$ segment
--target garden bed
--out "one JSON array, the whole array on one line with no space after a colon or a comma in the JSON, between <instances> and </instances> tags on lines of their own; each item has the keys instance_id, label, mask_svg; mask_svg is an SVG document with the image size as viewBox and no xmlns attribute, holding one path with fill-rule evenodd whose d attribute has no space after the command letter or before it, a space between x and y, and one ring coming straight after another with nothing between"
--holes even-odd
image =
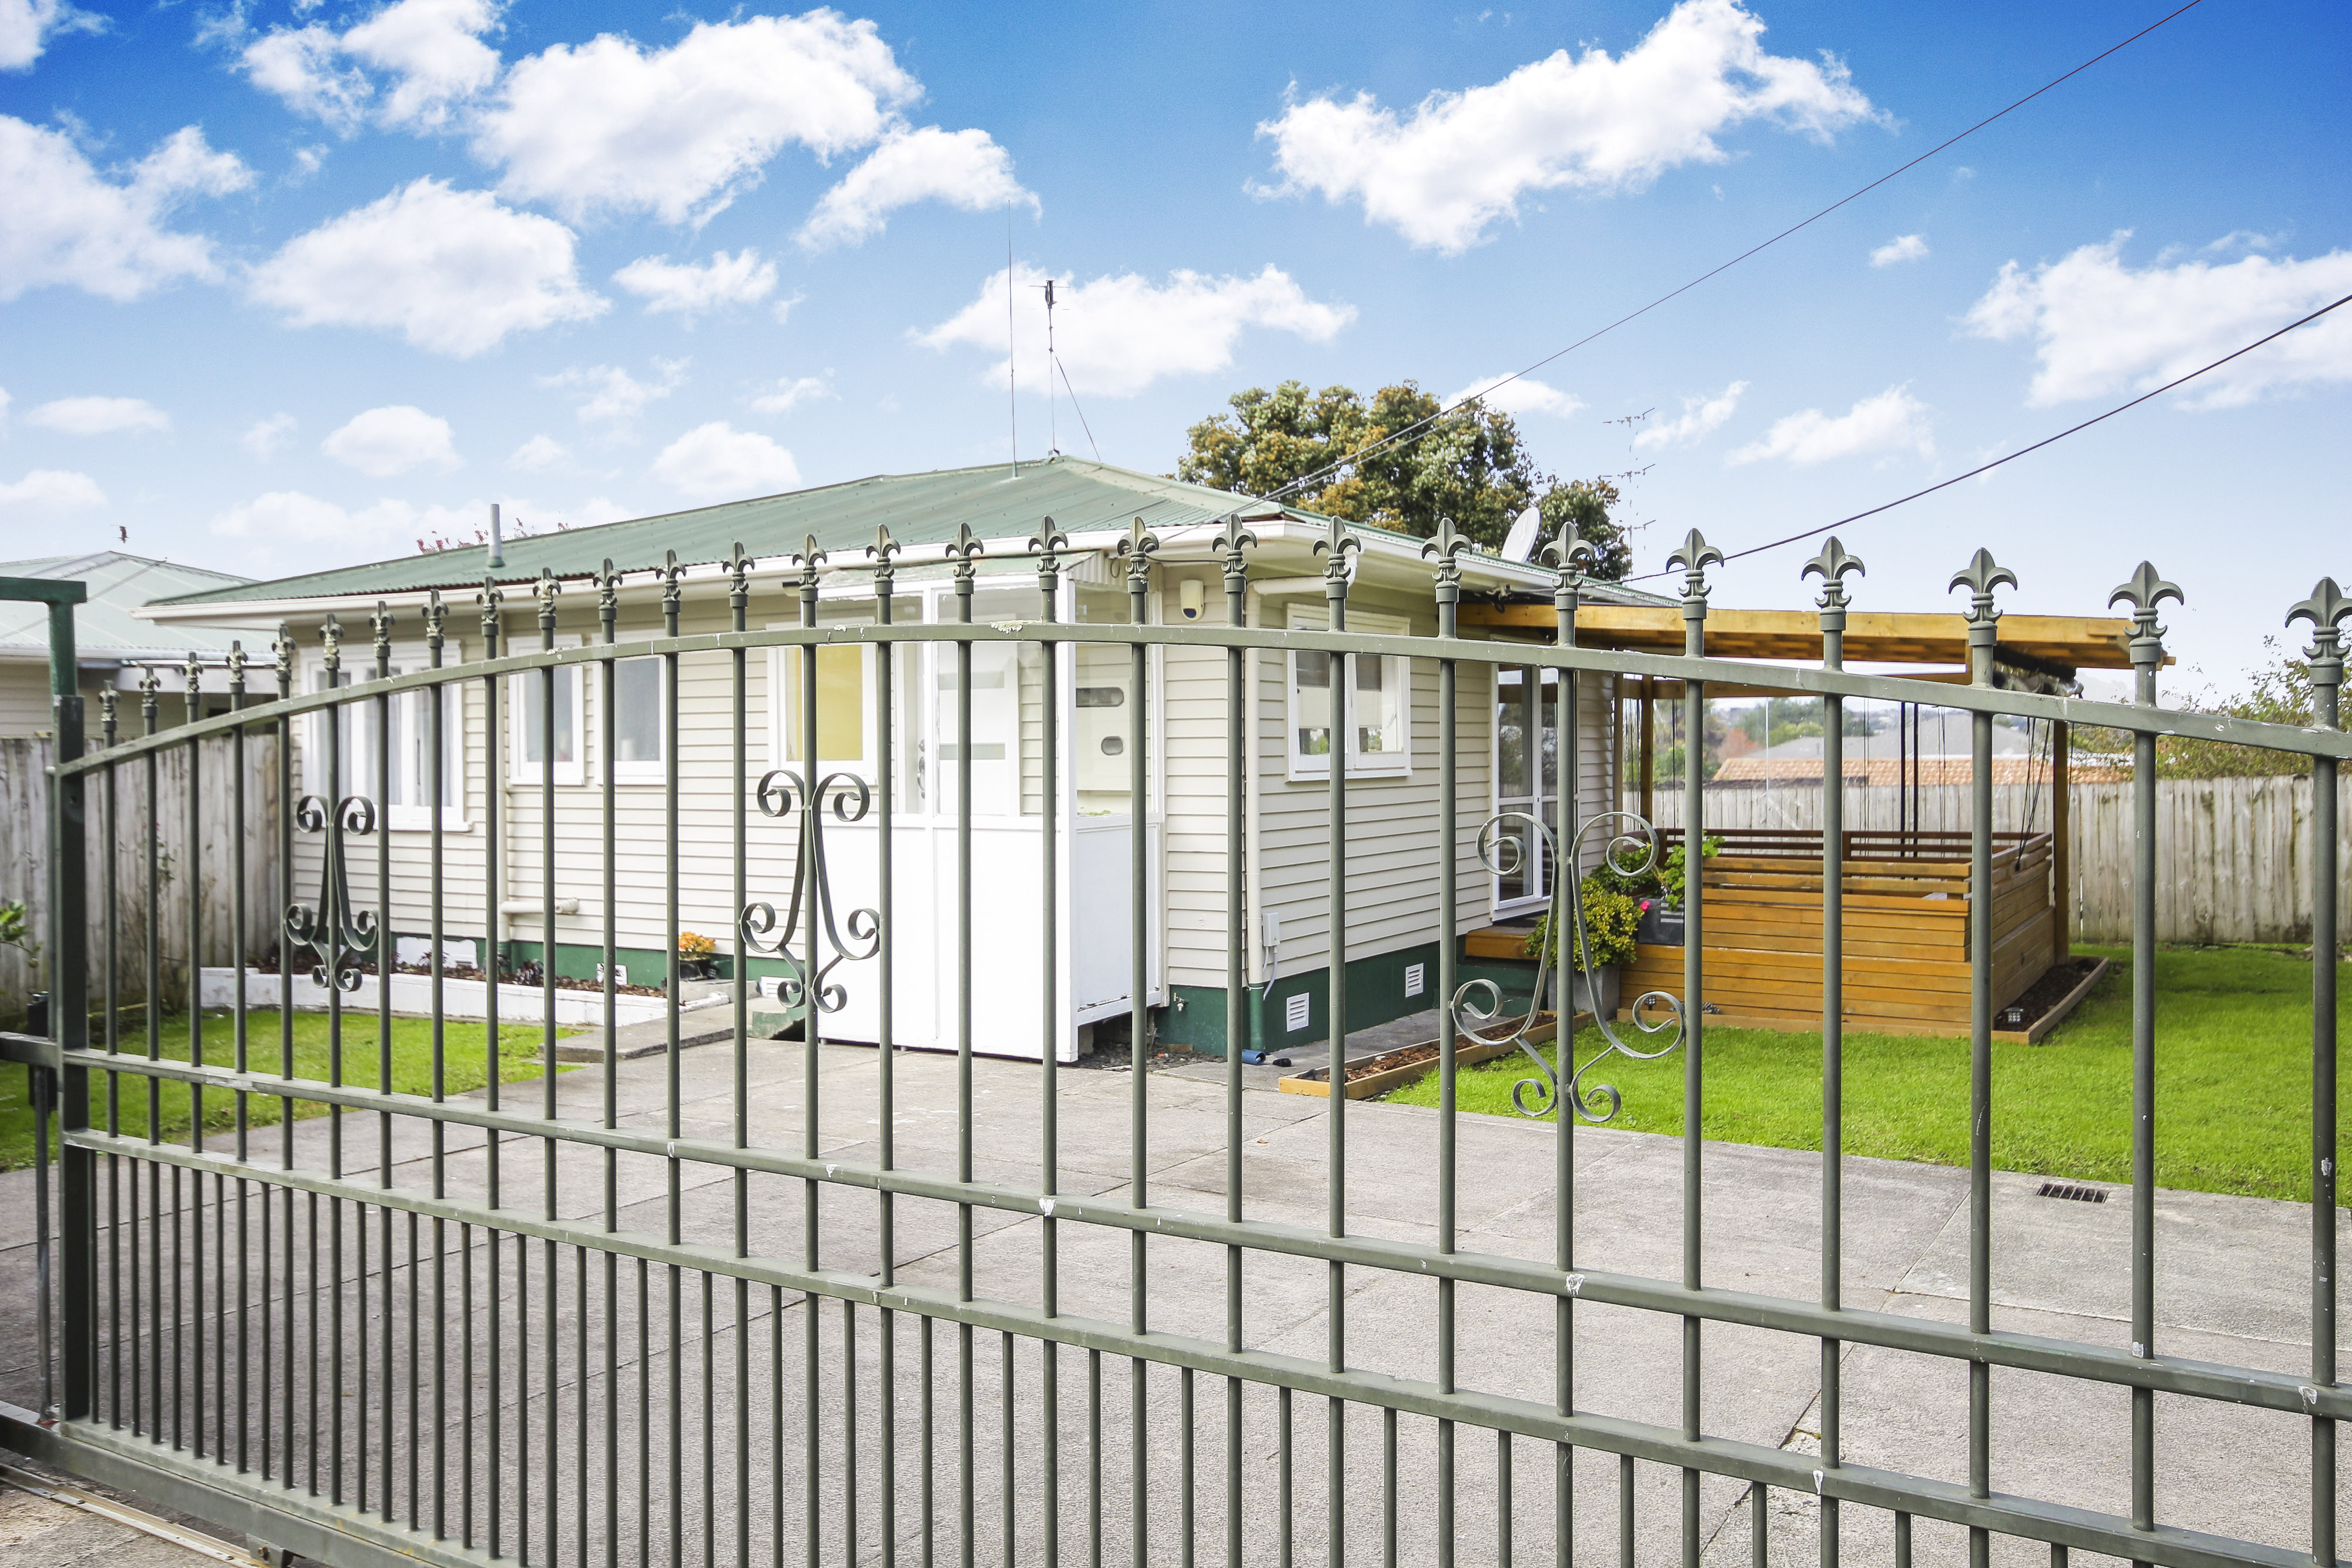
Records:
<instances>
[{"instance_id":1,"label":"garden bed","mask_svg":"<svg viewBox=\"0 0 2352 1568\"><path fill-rule=\"evenodd\" d=\"M1418 1080L1436 1066L1440 1059L1440 1042L1434 1039L1355 1058L1345 1062L1345 1096L1350 1100L1374 1098ZM1458 1067L1478 1064L1517 1050L1517 1042L1495 1044L1458 1035L1454 1059ZM1283 1092L1328 1098L1330 1076L1328 1068L1317 1068L1282 1078L1277 1084ZM1558 1030L1554 1014L1538 1013L1529 1038L1538 1044L1551 1040ZM1507 1021L1515 1029L1520 1019Z\"/></svg>"}]
</instances>

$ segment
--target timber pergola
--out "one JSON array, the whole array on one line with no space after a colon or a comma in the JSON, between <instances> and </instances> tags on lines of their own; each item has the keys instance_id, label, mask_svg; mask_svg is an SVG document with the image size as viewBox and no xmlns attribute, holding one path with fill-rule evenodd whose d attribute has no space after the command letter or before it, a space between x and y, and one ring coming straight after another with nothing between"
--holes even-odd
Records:
<instances>
[{"instance_id":1,"label":"timber pergola","mask_svg":"<svg viewBox=\"0 0 2352 1568\"><path fill-rule=\"evenodd\" d=\"M2132 622L2125 617L2004 614L1999 618L1994 681L2000 685L2071 685L2081 669L2128 670ZM1966 619L1957 612L1904 612L1848 611L1843 649L1847 664L1929 666L1905 672L1909 679L1962 685L1970 681ZM1705 623L1705 649L1709 657L1819 664L1824 651L1816 611L1709 609ZM1597 604L1587 601L1576 612L1576 637L1583 646L1672 655L1685 651L1686 624L1680 604ZM2048 963L2071 956L2070 726L2053 722L2050 752L2053 816L2047 858L2051 911ZM1626 695L1638 705L1638 811L1644 821L1654 820L1655 704L1683 697L1682 682L1660 677L1622 677ZM1529 596L1501 602L1465 601L1458 612L1461 626L1548 638L1558 631L1558 611L1549 600ZM1471 934L1465 947L1473 956L1513 956L1525 932L1507 924ZM1712 698L1767 697L1782 694L1761 688L1713 684L1706 694ZM1616 754L1622 757L1622 706Z\"/></svg>"}]
</instances>

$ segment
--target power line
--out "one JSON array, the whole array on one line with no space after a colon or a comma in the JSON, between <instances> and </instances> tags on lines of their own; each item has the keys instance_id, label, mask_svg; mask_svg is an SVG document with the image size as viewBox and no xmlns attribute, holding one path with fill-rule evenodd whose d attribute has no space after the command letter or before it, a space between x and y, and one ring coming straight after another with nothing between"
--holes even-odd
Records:
<instances>
[{"instance_id":1,"label":"power line","mask_svg":"<svg viewBox=\"0 0 2352 1568\"><path fill-rule=\"evenodd\" d=\"M1880 514L1979 476L2084 430L2182 385L2263 346L2351 302L2352 293L2341 298L2241 349L2100 414L2012 453L1899 498L1830 523L1772 541L1726 554L1725 562L1808 539ZM1632 582L1673 575L1667 570L1624 580Z\"/></svg>"},{"instance_id":2,"label":"power line","mask_svg":"<svg viewBox=\"0 0 2352 1568\"><path fill-rule=\"evenodd\" d=\"M2129 37L1844 197L1642 307L1486 387L1475 396L1483 398L1652 311L1807 227L1906 172L2142 38L2202 2L2189 1ZM1412 437L1475 399L1465 397L1385 438L1277 488L1262 499L1275 500L1396 443Z\"/></svg>"}]
</instances>

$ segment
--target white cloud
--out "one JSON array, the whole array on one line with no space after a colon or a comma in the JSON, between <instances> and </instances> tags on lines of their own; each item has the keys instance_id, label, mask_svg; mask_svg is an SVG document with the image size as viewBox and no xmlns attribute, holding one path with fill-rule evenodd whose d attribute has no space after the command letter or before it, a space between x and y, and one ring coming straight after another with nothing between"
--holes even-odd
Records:
<instances>
[{"instance_id":1,"label":"white cloud","mask_svg":"<svg viewBox=\"0 0 2352 1568\"><path fill-rule=\"evenodd\" d=\"M0 389L0 429L5 429L6 423L8 409L13 400L4 387Z\"/></svg>"},{"instance_id":2,"label":"white cloud","mask_svg":"<svg viewBox=\"0 0 2352 1568\"><path fill-rule=\"evenodd\" d=\"M362 121L373 86L360 68L337 65L340 41L329 28L314 24L300 28L276 30L247 46L240 59L249 82L278 98L297 112L309 115L347 132Z\"/></svg>"},{"instance_id":3,"label":"white cloud","mask_svg":"<svg viewBox=\"0 0 2352 1568\"><path fill-rule=\"evenodd\" d=\"M518 447L507 461L509 467L529 472L542 472L569 459L569 449L544 434L535 435Z\"/></svg>"},{"instance_id":4,"label":"white cloud","mask_svg":"<svg viewBox=\"0 0 2352 1568\"><path fill-rule=\"evenodd\" d=\"M115 300L131 300L180 277L216 277L209 238L167 230L162 224L171 210L190 195L223 195L251 184L252 173L234 154L212 151L197 127L184 127L130 168L121 183L101 175L66 135L0 114L0 301L13 299L31 287L68 284Z\"/></svg>"},{"instance_id":5,"label":"white cloud","mask_svg":"<svg viewBox=\"0 0 2352 1568\"><path fill-rule=\"evenodd\" d=\"M83 473L36 468L19 481L0 484L0 512L52 515L102 507L107 498L96 482Z\"/></svg>"},{"instance_id":6,"label":"white cloud","mask_svg":"<svg viewBox=\"0 0 2352 1568\"><path fill-rule=\"evenodd\" d=\"M1521 196L1546 190L1637 191L1678 164L1725 161L1716 134L1759 119L1821 138L1873 112L1833 57L1816 62L1767 54L1759 44L1765 25L1734 0L1684 0L1637 45L1615 58L1595 47L1577 57L1565 49L1514 71L1502 81L1460 92L1433 91L1403 118L1364 92L1345 102L1326 95L1293 102L1257 130L1274 141L1281 183L1259 194L1320 193L1332 202L1360 201L1369 221L1392 226L1413 245L1455 254L1484 239L1496 223L1517 215Z\"/></svg>"},{"instance_id":7,"label":"white cloud","mask_svg":"<svg viewBox=\"0 0 2352 1568\"><path fill-rule=\"evenodd\" d=\"M567 391L579 400L578 417L584 423L605 422L619 424L632 421L649 402L665 398L683 383L688 359L666 360L657 358L652 361L658 379L642 382L620 368L605 365L568 370L556 375L540 378L540 386Z\"/></svg>"},{"instance_id":8,"label":"white cloud","mask_svg":"<svg viewBox=\"0 0 2352 1568\"><path fill-rule=\"evenodd\" d=\"M779 378L771 391L754 399L751 406L757 412L782 415L789 413L802 404L822 399L836 399L838 394L833 390L829 377Z\"/></svg>"},{"instance_id":9,"label":"white cloud","mask_svg":"<svg viewBox=\"0 0 2352 1568\"><path fill-rule=\"evenodd\" d=\"M727 306L756 304L773 291L778 278L774 263L761 261L756 249L747 246L731 256L721 249L707 264L670 263L666 256L641 257L615 272L612 280L625 290L647 299L646 313L678 313L690 324L695 317Z\"/></svg>"},{"instance_id":10,"label":"white cloud","mask_svg":"<svg viewBox=\"0 0 2352 1568\"><path fill-rule=\"evenodd\" d=\"M293 415L282 413L257 422L240 436L240 444L257 459L267 461L282 446L297 427L297 422Z\"/></svg>"},{"instance_id":11,"label":"white cloud","mask_svg":"<svg viewBox=\"0 0 2352 1568\"><path fill-rule=\"evenodd\" d=\"M1884 267L1906 262L1924 259L1929 253L1929 248L1921 235L1915 234L1901 235L1871 251L1868 259L1873 267Z\"/></svg>"},{"instance_id":12,"label":"white cloud","mask_svg":"<svg viewBox=\"0 0 2352 1568\"><path fill-rule=\"evenodd\" d=\"M607 309L610 302L580 287L572 232L552 219L507 209L487 192L459 192L430 178L417 180L373 204L348 212L294 239L255 270L250 287L257 300L280 308L292 326L339 325L398 329L414 347L461 358L484 352L512 332L593 318Z\"/></svg>"},{"instance_id":13,"label":"white cloud","mask_svg":"<svg viewBox=\"0 0 2352 1568\"><path fill-rule=\"evenodd\" d=\"M1161 287L1132 273L1058 285L1054 339L1063 364L1080 396L1129 396L1166 375L1216 372L1229 367L1242 331L1252 327L1286 331L1316 342L1327 341L1355 319L1355 308L1311 301L1289 276L1270 264L1254 277L1214 277L1181 269ZM963 346L992 350L1005 347L1008 319L1006 274L990 276L972 303L916 340L935 349ZM1015 268L1013 307L1020 361L1030 368L1023 382L1034 389L1042 383L1045 342L1043 272L1025 265ZM1000 359L982 380L1001 387L1005 380L1006 363Z\"/></svg>"},{"instance_id":14,"label":"white cloud","mask_svg":"<svg viewBox=\"0 0 2352 1568\"><path fill-rule=\"evenodd\" d=\"M347 560L355 552L394 553L413 548L422 549L434 541L471 543L485 528L489 498L475 498L456 506L436 504L421 507L398 498L385 498L356 510L298 491L270 492L215 515L209 526L215 536L256 542L250 557L260 562L278 558L286 546L331 545ZM521 526L517 531L535 535L621 519L631 514L600 496L572 510L541 507L528 498L500 497L508 519Z\"/></svg>"},{"instance_id":15,"label":"white cloud","mask_svg":"<svg viewBox=\"0 0 2352 1568\"><path fill-rule=\"evenodd\" d=\"M451 102L482 91L497 80L500 61L497 52L480 42L479 35L496 26L501 6L491 0L398 0L345 33L341 41L345 51L399 78L384 102L381 116L387 123L432 128L446 123Z\"/></svg>"},{"instance_id":16,"label":"white cloud","mask_svg":"<svg viewBox=\"0 0 2352 1568\"><path fill-rule=\"evenodd\" d=\"M984 131L970 129L950 132L935 126L911 130L902 126L889 131L872 152L824 194L797 236L803 246L816 250L842 243L856 244L884 230L889 212L927 200L938 200L966 212L992 211L1014 202L1039 211L1038 199L1015 181L1010 154Z\"/></svg>"},{"instance_id":17,"label":"white cloud","mask_svg":"<svg viewBox=\"0 0 2352 1568\"><path fill-rule=\"evenodd\" d=\"M1683 416L1645 429L1635 436L1633 444L1637 449L1653 449L1700 439L1722 426L1731 418L1748 383L1742 380L1728 384L1723 392L1713 397L1685 397Z\"/></svg>"},{"instance_id":18,"label":"white cloud","mask_svg":"<svg viewBox=\"0 0 2352 1568\"><path fill-rule=\"evenodd\" d=\"M320 447L328 457L375 478L389 477L425 465L446 470L460 465L447 422L411 405L389 405L364 411L329 435Z\"/></svg>"},{"instance_id":19,"label":"white cloud","mask_svg":"<svg viewBox=\"0 0 2352 1568\"><path fill-rule=\"evenodd\" d=\"M79 10L65 0L0 0L0 70L28 69L41 55L49 37L72 31L102 31L107 25L105 17Z\"/></svg>"},{"instance_id":20,"label":"white cloud","mask_svg":"<svg viewBox=\"0 0 2352 1568\"><path fill-rule=\"evenodd\" d=\"M1499 374L1477 379L1444 400L1450 406L1475 395L1487 408L1517 416L1537 413L1566 418L1586 406L1582 399L1532 377L1523 375L1504 383L1504 377Z\"/></svg>"},{"instance_id":21,"label":"white cloud","mask_svg":"<svg viewBox=\"0 0 2352 1568\"><path fill-rule=\"evenodd\" d=\"M1779 457L1799 465L1809 465L1845 456L1909 450L1932 458L1934 447L1927 409L1903 384L1858 402L1846 414L1832 417L1814 408L1781 418L1762 439L1733 451L1727 461L1735 465Z\"/></svg>"},{"instance_id":22,"label":"white cloud","mask_svg":"<svg viewBox=\"0 0 2352 1568\"><path fill-rule=\"evenodd\" d=\"M736 499L794 489L801 482L793 455L762 433L737 431L727 422L710 422L684 434L662 451L651 468L654 475L681 494L698 499Z\"/></svg>"},{"instance_id":23,"label":"white cloud","mask_svg":"<svg viewBox=\"0 0 2352 1568\"><path fill-rule=\"evenodd\" d=\"M449 121L453 107L488 89L498 78L500 59L479 36L496 26L502 5L491 0L397 0L339 36L320 24L275 30L246 46L240 58L249 80L295 110L349 132L365 118L373 103L379 123L423 130L438 129ZM389 78L389 89L381 94L365 68L372 67Z\"/></svg>"},{"instance_id":24,"label":"white cloud","mask_svg":"<svg viewBox=\"0 0 2352 1568\"><path fill-rule=\"evenodd\" d=\"M2200 259L2133 270L2119 258L2125 233L2105 244L2086 246L2029 272L2011 261L1965 319L1972 332L2000 340L2032 338L2038 364L2028 402L2040 406L2154 388L2221 357L2352 290L2352 251L2336 250L2304 261L2252 255L2221 267ZM2352 380L2352 312L2340 312L2298 330L2197 382L2187 393L2195 407L2243 405L2270 391Z\"/></svg>"},{"instance_id":25,"label":"white cloud","mask_svg":"<svg viewBox=\"0 0 2352 1568\"><path fill-rule=\"evenodd\" d=\"M698 24L672 47L649 51L629 38L604 34L582 46L558 45L514 64L492 103L478 119L473 145L478 157L504 170L501 190L512 198L544 202L574 217L598 211L648 211L671 223L705 220L757 181L761 167L788 142L800 144L822 158L869 144L892 128L895 106L918 97L920 86L897 62L872 23L818 8L798 17L751 16L740 22Z\"/></svg>"},{"instance_id":26,"label":"white cloud","mask_svg":"<svg viewBox=\"0 0 2352 1568\"><path fill-rule=\"evenodd\" d=\"M142 400L124 397L86 396L55 400L33 409L26 415L26 423L63 434L88 436L127 431L168 431L172 424L167 413Z\"/></svg>"}]
</instances>

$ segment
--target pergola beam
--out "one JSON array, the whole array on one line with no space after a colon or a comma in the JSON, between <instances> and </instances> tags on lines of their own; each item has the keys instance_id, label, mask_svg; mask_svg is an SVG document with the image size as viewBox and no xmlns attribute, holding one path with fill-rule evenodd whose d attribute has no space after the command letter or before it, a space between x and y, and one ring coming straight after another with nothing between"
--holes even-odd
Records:
<instances>
[{"instance_id":1,"label":"pergola beam","mask_svg":"<svg viewBox=\"0 0 2352 1568\"><path fill-rule=\"evenodd\" d=\"M1968 660L1965 622L1957 612L1906 613L1850 611L1843 645L1848 663L1966 666ZM1999 621L2000 648L2038 661L2075 668L2127 669L2130 621L2119 618L2009 614ZM1709 610L1705 630L1711 657L1817 662L1822 656L1818 615L1814 611ZM1679 606L1587 605L1578 612L1578 641L1589 646L1667 653L1682 652L1685 622ZM1463 603L1458 613L1462 627L1550 632L1558 623L1549 603Z\"/></svg>"}]
</instances>

